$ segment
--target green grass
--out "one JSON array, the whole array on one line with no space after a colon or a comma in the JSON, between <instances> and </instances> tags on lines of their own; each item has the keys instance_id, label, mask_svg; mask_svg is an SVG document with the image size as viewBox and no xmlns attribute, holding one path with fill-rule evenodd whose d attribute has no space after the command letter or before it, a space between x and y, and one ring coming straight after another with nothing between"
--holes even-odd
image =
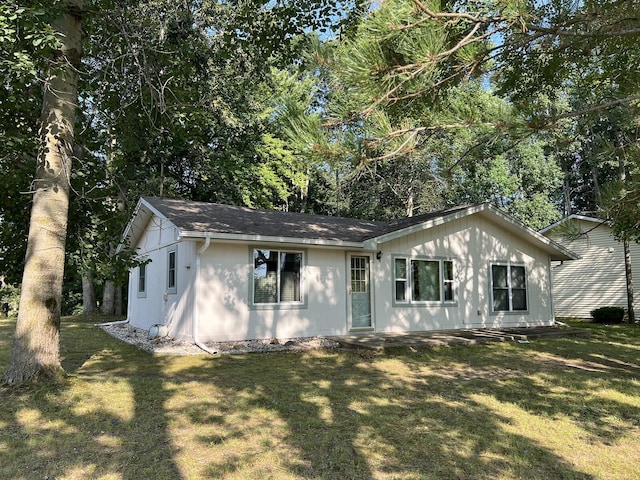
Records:
<instances>
[{"instance_id":1,"label":"green grass","mask_svg":"<svg viewBox=\"0 0 640 480\"><path fill-rule=\"evenodd\" d=\"M278 353L220 357L182 357L152 356L113 339L92 325L97 319L64 318L62 334L63 365L69 375L62 383L16 390L0 389L0 478L9 479L359 479L640 479L640 327L627 325L611 326L585 324L593 333L591 337L536 340L528 344L509 343L419 350L403 348L367 355L355 352ZM0 370L7 368L15 319L0 319Z\"/></svg>"}]
</instances>

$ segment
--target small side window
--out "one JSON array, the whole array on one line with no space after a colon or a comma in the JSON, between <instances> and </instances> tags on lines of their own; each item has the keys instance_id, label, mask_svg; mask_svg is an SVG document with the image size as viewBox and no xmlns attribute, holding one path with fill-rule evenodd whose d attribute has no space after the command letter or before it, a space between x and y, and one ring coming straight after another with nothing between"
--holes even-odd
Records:
<instances>
[{"instance_id":1,"label":"small side window","mask_svg":"<svg viewBox=\"0 0 640 480\"><path fill-rule=\"evenodd\" d=\"M146 297L146 283L147 265L143 264L138 267L138 287L137 291L138 297Z\"/></svg>"},{"instance_id":2,"label":"small side window","mask_svg":"<svg viewBox=\"0 0 640 480\"><path fill-rule=\"evenodd\" d=\"M167 293L177 293L177 266L176 249L168 251L167 268Z\"/></svg>"},{"instance_id":3,"label":"small side window","mask_svg":"<svg viewBox=\"0 0 640 480\"><path fill-rule=\"evenodd\" d=\"M396 302L403 303L408 301L407 292L408 283L407 266L407 259L403 258L396 258L394 263L395 283L395 298Z\"/></svg>"}]
</instances>

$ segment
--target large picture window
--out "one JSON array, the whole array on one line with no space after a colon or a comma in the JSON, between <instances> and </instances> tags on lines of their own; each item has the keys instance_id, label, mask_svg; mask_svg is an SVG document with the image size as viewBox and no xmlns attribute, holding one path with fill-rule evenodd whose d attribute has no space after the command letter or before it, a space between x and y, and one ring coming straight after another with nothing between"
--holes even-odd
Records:
<instances>
[{"instance_id":1,"label":"large picture window","mask_svg":"<svg viewBox=\"0 0 640 480\"><path fill-rule=\"evenodd\" d=\"M505 311L525 311L528 309L527 300L527 293L526 272L525 267L521 265L501 264L491 264L492 309L494 312Z\"/></svg>"},{"instance_id":2,"label":"large picture window","mask_svg":"<svg viewBox=\"0 0 640 480\"><path fill-rule=\"evenodd\" d=\"M302 302L301 276L302 268L302 252L296 252L254 249L253 254L253 304L286 304Z\"/></svg>"},{"instance_id":3,"label":"large picture window","mask_svg":"<svg viewBox=\"0 0 640 480\"><path fill-rule=\"evenodd\" d=\"M451 303L455 301L454 263L450 260L413 259L409 258L395 257L394 262L394 291L396 303L424 303L428 302L445 303Z\"/></svg>"}]
</instances>

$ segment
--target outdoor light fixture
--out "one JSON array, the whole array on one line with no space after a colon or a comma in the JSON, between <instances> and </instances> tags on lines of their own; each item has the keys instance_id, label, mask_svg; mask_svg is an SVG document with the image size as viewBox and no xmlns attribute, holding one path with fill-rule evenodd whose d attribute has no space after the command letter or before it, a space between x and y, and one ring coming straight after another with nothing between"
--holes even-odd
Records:
<instances>
[{"instance_id":1,"label":"outdoor light fixture","mask_svg":"<svg viewBox=\"0 0 640 480\"><path fill-rule=\"evenodd\" d=\"M381 260L382 256L382 251L378 251L376 255L377 260Z\"/></svg>"}]
</instances>

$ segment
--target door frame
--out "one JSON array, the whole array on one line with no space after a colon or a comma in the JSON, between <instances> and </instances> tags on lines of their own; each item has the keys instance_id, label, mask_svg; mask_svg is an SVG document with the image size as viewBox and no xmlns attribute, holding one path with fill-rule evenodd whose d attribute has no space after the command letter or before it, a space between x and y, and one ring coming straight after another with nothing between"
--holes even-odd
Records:
<instances>
[{"instance_id":1,"label":"door frame","mask_svg":"<svg viewBox=\"0 0 640 480\"><path fill-rule=\"evenodd\" d=\"M346 314L347 323L346 327L348 332L368 332L375 331L375 294L373 268L374 252L346 252L346 283L345 287L346 297ZM355 257L366 257L368 266L368 282L369 298L371 321L370 326L362 327L352 327L352 299L351 292L352 288L351 277L351 259Z\"/></svg>"}]
</instances>

